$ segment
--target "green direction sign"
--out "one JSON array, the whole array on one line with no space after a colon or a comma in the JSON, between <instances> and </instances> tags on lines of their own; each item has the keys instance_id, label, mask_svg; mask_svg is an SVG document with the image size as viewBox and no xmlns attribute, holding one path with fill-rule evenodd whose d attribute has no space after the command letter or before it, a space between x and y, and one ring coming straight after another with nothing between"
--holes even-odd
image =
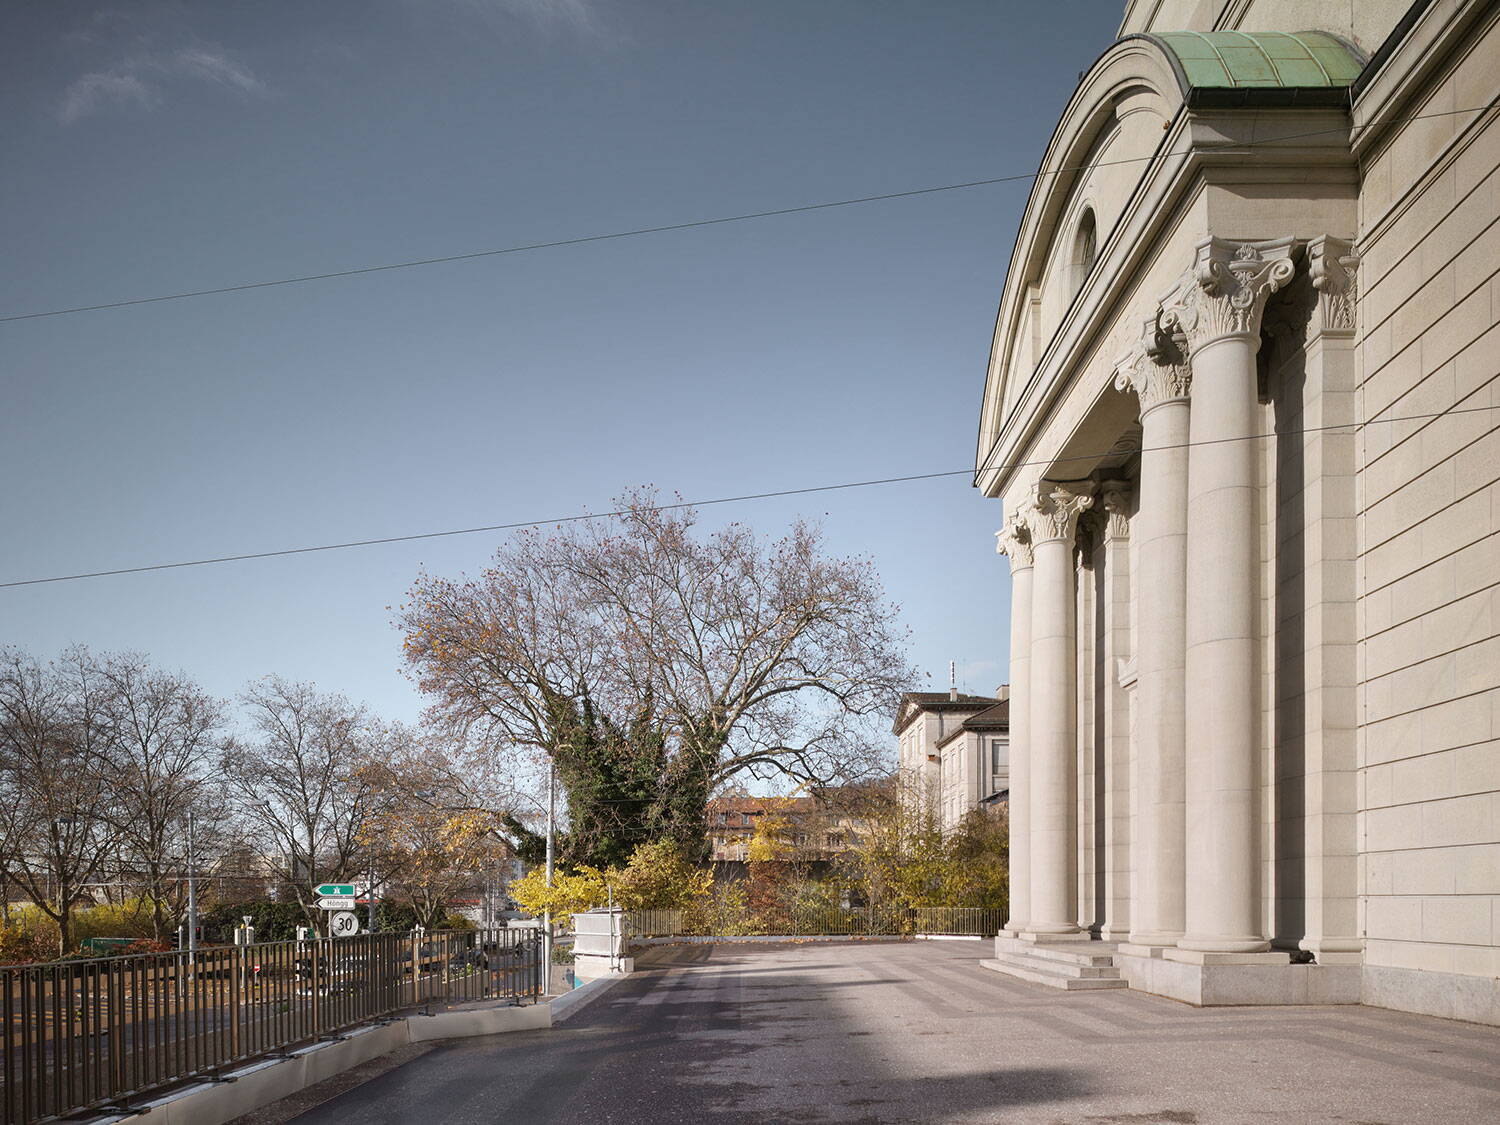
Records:
<instances>
[{"instance_id":1,"label":"green direction sign","mask_svg":"<svg viewBox=\"0 0 1500 1125\"><path fill-rule=\"evenodd\" d=\"M315 894L326 897L349 897L355 895L355 887L351 884L322 884L315 888Z\"/></svg>"}]
</instances>

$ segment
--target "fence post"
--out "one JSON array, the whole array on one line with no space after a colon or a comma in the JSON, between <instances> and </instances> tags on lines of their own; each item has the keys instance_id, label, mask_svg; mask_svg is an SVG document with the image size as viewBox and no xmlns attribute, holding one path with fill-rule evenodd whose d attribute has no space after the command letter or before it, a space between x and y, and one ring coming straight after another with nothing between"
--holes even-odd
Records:
<instances>
[{"instance_id":1,"label":"fence post","mask_svg":"<svg viewBox=\"0 0 1500 1125\"><path fill-rule=\"evenodd\" d=\"M244 959L248 954L248 946L240 946L234 953L230 963L230 982L228 1011L229 1033L229 1053L231 1058L238 1058L240 1053L240 1004L241 982L246 977Z\"/></svg>"}]
</instances>

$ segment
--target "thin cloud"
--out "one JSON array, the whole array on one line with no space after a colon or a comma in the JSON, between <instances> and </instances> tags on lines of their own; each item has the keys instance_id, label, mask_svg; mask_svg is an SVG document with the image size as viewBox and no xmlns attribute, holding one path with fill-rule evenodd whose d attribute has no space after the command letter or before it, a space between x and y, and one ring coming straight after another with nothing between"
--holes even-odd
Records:
<instances>
[{"instance_id":1,"label":"thin cloud","mask_svg":"<svg viewBox=\"0 0 1500 1125\"><path fill-rule=\"evenodd\" d=\"M246 94L261 94L265 92L264 84L246 68L222 53L194 47L178 51L172 60L180 73L222 85Z\"/></svg>"},{"instance_id":2,"label":"thin cloud","mask_svg":"<svg viewBox=\"0 0 1500 1125\"><path fill-rule=\"evenodd\" d=\"M122 104L132 104L150 108L158 99L154 90L133 73L121 71L87 73L73 82L66 90L58 109L58 116L63 123L70 124L104 107Z\"/></svg>"},{"instance_id":3,"label":"thin cloud","mask_svg":"<svg viewBox=\"0 0 1500 1125\"><path fill-rule=\"evenodd\" d=\"M94 113L115 107L128 106L151 109L165 101L171 87L185 81L205 82L222 87L242 96L264 96L268 88L251 70L222 50L211 46L195 45L168 51L145 50L126 58L112 68L85 74L70 84L64 92L57 109L57 117L65 124L71 124Z\"/></svg>"},{"instance_id":4,"label":"thin cloud","mask_svg":"<svg viewBox=\"0 0 1500 1125\"><path fill-rule=\"evenodd\" d=\"M607 46L617 45L619 38L606 21L597 0L448 0L450 10L468 15L497 29L506 28L521 20L546 35L563 35ZM403 0L409 5L427 14L431 11L430 0Z\"/></svg>"}]
</instances>

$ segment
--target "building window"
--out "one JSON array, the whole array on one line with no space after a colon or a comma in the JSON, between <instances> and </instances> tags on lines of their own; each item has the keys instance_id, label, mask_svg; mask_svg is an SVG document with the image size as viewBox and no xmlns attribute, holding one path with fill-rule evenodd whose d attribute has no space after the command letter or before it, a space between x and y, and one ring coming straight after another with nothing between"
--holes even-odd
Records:
<instances>
[{"instance_id":1,"label":"building window","mask_svg":"<svg viewBox=\"0 0 1500 1125\"><path fill-rule=\"evenodd\" d=\"M826 836L826 846L831 849L844 847L844 836L840 833L828 833Z\"/></svg>"},{"instance_id":2,"label":"building window","mask_svg":"<svg viewBox=\"0 0 1500 1125\"><path fill-rule=\"evenodd\" d=\"M1008 769L1008 740L996 739L991 739L991 748L992 771L997 773Z\"/></svg>"},{"instance_id":3,"label":"building window","mask_svg":"<svg viewBox=\"0 0 1500 1125\"><path fill-rule=\"evenodd\" d=\"M1076 294L1081 288L1097 260L1097 223L1092 208L1084 211L1075 236L1071 265L1072 292Z\"/></svg>"},{"instance_id":4,"label":"building window","mask_svg":"<svg viewBox=\"0 0 1500 1125\"><path fill-rule=\"evenodd\" d=\"M728 814L724 812L717 813L717 823L721 825L727 825L728 821Z\"/></svg>"}]
</instances>

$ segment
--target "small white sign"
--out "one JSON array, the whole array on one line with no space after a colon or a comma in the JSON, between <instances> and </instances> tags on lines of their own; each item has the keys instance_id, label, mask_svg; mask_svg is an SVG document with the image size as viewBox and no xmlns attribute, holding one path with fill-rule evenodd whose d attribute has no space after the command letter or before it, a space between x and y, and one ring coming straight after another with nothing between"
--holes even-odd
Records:
<instances>
[{"instance_id":1,"label":"small white sign","mask_svg":"<svg viewBox=\"0 0 1500 1125\"><path fill-rule=\"evenodd\" d=\"M350 911L357 908L357 899L353 896L326 896L318 899L317 906L323 911Z\"/></svg>"},{"instance_id":2,"label":"small white sign","mask_svg":"<svg viewBox=\"0 0 1500 1125\"><path fill-rule=\"evenodd\" d=\"M344 911L333 914L329 921L329 932L332 937L347 937L356 935L361 931L357 916L351 912Z\"/></svg>"}]
</instances>

